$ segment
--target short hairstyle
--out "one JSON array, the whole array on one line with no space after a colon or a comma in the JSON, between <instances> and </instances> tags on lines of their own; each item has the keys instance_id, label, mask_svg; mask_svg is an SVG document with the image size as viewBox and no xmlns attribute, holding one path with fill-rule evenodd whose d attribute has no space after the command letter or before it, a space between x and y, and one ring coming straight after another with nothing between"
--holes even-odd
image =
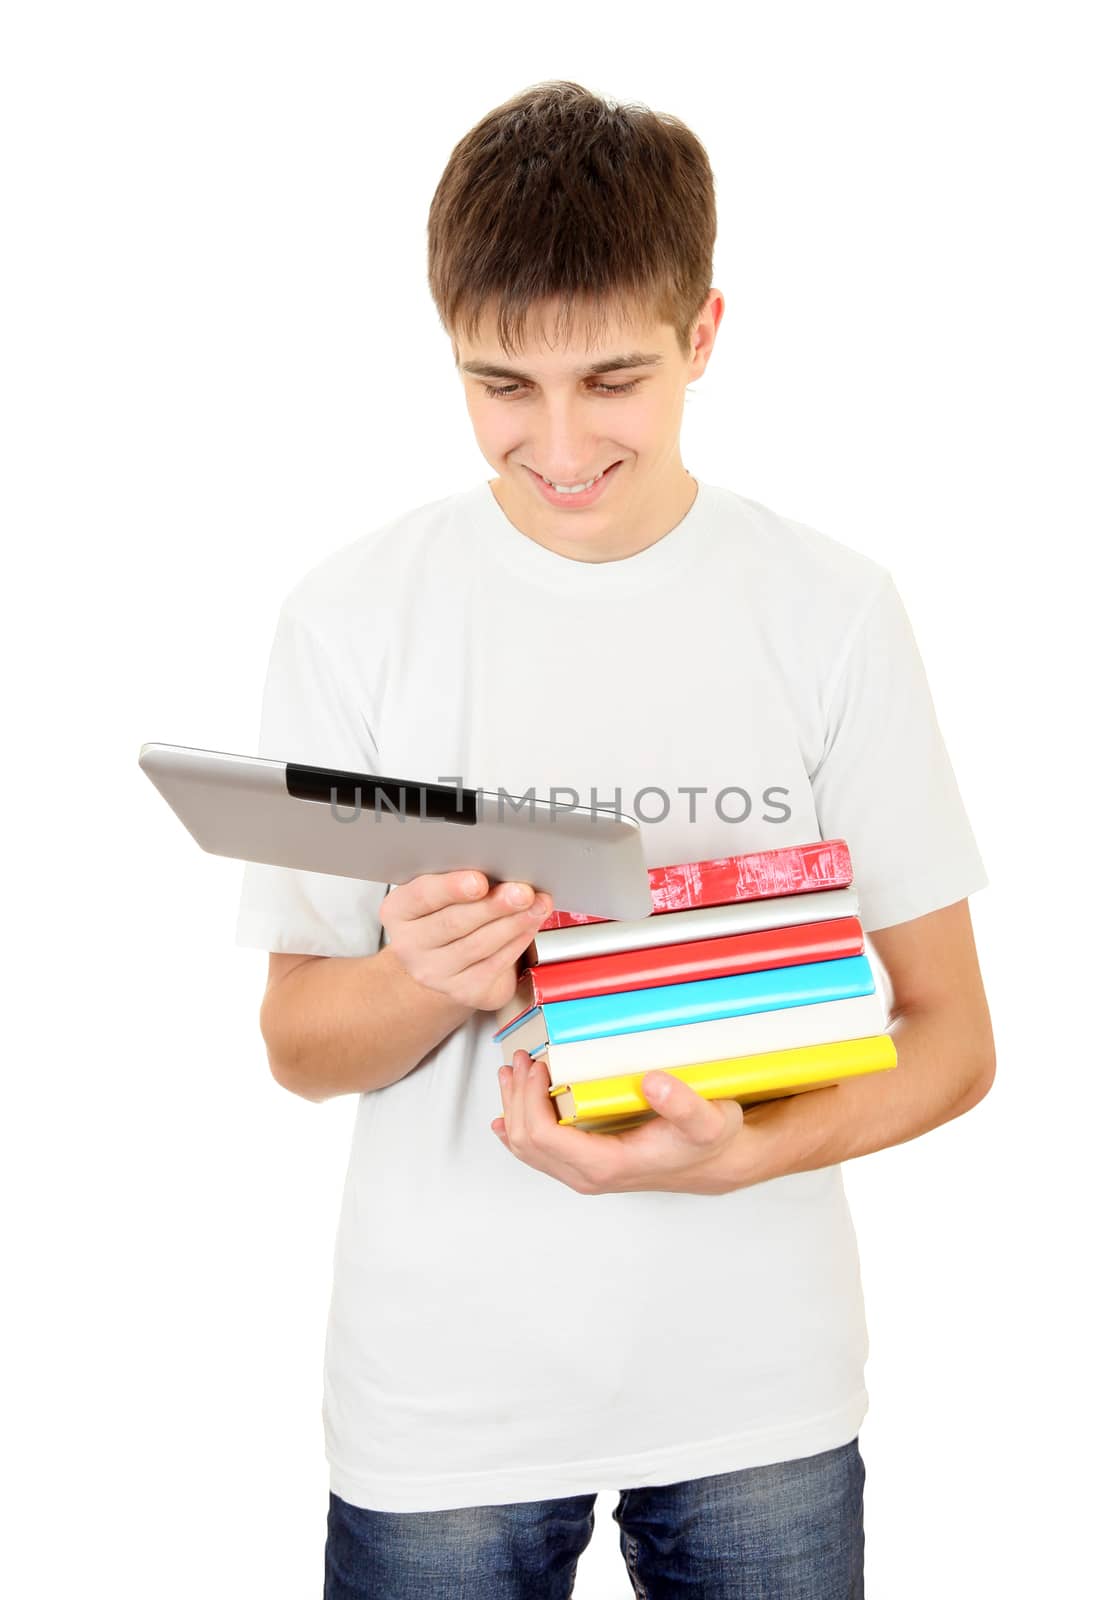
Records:
<instances>
[{"instance_id":1,"label":"short hairstyle","mask_svg":"<svg viewBox=\"0 0 1114 1600\"><path fill-rule=\"evenodd\" d=\"M428 219L428 283L442 325L454 341L458 332L473 338L488 308L495 309L499 342L508 354L520 348L533 307L556 298L560 304L558 325L575 312L599 312L589 342L605 320L623 323L636 317L673 326L683 355L689 355L691 335L711 287L716 218L713 174L703 145L681 120L638 104L620 105L568 80L553 80L534 85L490 111L455 145L433 196Z\"/></svg>"}]
</instances>

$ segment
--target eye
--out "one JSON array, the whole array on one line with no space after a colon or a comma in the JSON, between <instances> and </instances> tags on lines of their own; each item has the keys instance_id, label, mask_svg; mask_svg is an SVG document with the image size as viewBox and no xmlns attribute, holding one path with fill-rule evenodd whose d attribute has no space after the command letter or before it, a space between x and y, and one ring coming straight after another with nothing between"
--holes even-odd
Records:
<instances>
[{"instance_id":1,"label":"eye","mask_svg":"<svg viewBox=\"0 0 1114 1600\"><path fill-rule=\"evenodd\" d=\"M598 384L594 386L596 392L611 395L618 395L632 392L644 379L640 378L618 385ZM517 384L510 384L500 387L484 385L485 392L489 397L498 398L510 398L522 387Z\"/></svg>"}]
</instances>

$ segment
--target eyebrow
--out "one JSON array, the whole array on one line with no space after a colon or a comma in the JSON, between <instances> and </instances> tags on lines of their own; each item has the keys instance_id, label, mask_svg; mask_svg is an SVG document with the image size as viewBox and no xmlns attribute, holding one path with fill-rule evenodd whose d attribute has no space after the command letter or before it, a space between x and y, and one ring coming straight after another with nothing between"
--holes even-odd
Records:
<instances>
[{"instance_id":1,"label":"eyebrow","mask_svg":"<svg viewBox=\"0 0 1114 1600\"><path fill-rule=\"evenodd\" d=\"M575 376L584 377L645 366L657 366L662 364L663 358L660 354L634 351L604 359L578 371ZM458 365L461 372L481 377L501 378L529 382L533 381L531 375L501 365L478 361L469 361Z\"/></svg>"}]
</instances>

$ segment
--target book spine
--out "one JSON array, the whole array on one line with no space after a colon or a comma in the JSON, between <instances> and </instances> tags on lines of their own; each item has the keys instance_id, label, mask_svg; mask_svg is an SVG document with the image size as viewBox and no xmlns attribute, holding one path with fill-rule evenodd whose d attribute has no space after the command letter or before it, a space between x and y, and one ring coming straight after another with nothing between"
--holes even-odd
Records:
<instances>
[{"instance_id":1,"label":"book spine","mask_svg":"<svg viewBox=\"0 0 1114 1600\"><path fill-rule=\"evenodd\" d=\"M653 915L700 907L846 887L853 881L849 849L843 839L817 841L733 856L648 868ZM538 931L608 920L577 912L555 909Z\"/></svg>"},{"instance_id":2,"label":"book spine","mask_svg":"<svg viewBox=\"0 0 1114 1600\"><path fill-rule=\"evenodd\" d=\"M733 1098L745 1103L831 1086L847 1078L897 1067L897 1052L890 1035L882 1034L751 1056L700 1062L668 1070L708 1099ZM641 1072L590 1081L554 1084L548 1092L559 1112L558 1121L564 1125L631 1117L652 1110L641 1091Z\"/></svg>"},{"instance_id":3,"label":"book spine","mask_svg":"<svg viewBox=\"0 0 1114 1600\"><path fill-rule=\"evenodd\" d=\"M748 931L777 928L859 915L858 892L852 884L846 888L662 914L631 921L605 921L540 931L520 959L520 972L558 961L706 939Z\"/></svg>"},{"instance_id":4,"label":"book spine","mask_svg":"<svg viewBox=\"0 0 1114 1600\"><path fill-rule=\"evenodd\" d=\"M547 1063L552 1081L600 1078L659 1067L668 1068L733 1056L749 1055L874 1035L886 1031L887 1013L877 990L868 995L651 1030L591 1038L563 1044L540 1044L529 1048L532 1056ZM504 1064L514 1060L515 1034L511 1034L501 1045Z\"/></svg>"},{"instance_id":5,"label":"book spine","mask_svg":"<svg viewBox=\"0 0 1114 1600\"><path fill-rule=\"evenodd\" d=\"M854 956L864 951L864 937L860 919L851 917L636 950L623 950L529 969L533 1005L646 988Z\"/></svg>"},{"instance_id":6,"label":"book spine","mask_svg":"<svg viewBox=\"0 0 1114 1600\"><path fill-rule=\"evenodd\" d=\"M863 955L727 976L555 1002L543 1008L548 1040L556 1045L612 1035L635 1033L851 998L873 993L875 985L870 963Z\"/></svg>"}]
</instances>

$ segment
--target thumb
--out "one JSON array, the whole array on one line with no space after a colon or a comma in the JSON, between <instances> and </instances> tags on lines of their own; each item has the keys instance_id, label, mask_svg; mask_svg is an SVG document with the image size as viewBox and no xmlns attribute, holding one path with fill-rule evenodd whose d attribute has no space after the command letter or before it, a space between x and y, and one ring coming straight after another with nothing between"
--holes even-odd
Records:
<instances>
[{"instance_id":1,"label":"thumb","mask_svg":"<svg viewBox=\"0 0 1114 1600\"><path fill-rule=\"evenodd\" d=\"M687 1137L697 1143L712 1142L723 1136L723 1114L714 1103L702 1096L687 1083L665 1071L653 1070L643 1074L641 1085L642 1092L653 1110L671 1122Z\"/></svg>"}]
</instances>

